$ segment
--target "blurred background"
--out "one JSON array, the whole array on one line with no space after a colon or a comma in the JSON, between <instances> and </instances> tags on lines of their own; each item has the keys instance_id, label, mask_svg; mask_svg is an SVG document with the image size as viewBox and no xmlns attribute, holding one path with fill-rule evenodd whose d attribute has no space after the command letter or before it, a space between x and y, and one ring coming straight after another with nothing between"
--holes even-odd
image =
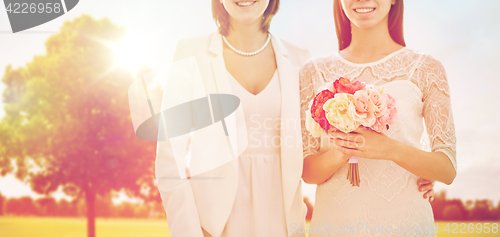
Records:
<instances>
[{"instance_id":1,"label":"blurred background","mask_svg":"<svg viewBox=\"0 0 500 237\"><path fill-rule=\"evenodd\" d=\"M182 38L214 32L216 28L211 16L211 0L174 1L84 0L68 13L45 24L15 34L11 31L4 5L0 6L0 65L2 98L0 105L0 236L169 236L165 213L154 181L154 166L156 143L143 141L135 137L130 116L127 93L128 88L139 75L156 68L168 68L177 42ZM408 47L431 55L441 61L446 68L450 87L457 137L458 173L453 185L436 184L436 200L432 203L436 220L442 222L491 223L500 221L500 125L500 111L495 101L500 101L500 77L497 70L500 65L500 18L497 13L500 8L500 2L490 0L464 1L440 0L405 1L405 39ZM337 51L332 0L283 0L271 26L271 33L281 38L304 46L316 57ZM314 204L315 185L304 185L304 192L310 215ZM447 236L445 231L440 231L439 236ZM491 232L483 236L497 236Z\"/></svg>"}]
</instances>

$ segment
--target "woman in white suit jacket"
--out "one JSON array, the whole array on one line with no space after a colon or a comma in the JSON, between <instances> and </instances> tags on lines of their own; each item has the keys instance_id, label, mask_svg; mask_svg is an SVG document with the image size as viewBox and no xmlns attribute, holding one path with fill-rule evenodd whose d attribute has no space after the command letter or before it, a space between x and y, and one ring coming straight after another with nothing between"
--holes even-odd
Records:
<instances>
[{"instance_id":1,"label":"woman in white suit jacket","mask_svg":"<svg viewBox=\"0 0 500 237\"><path fill-rule=\"evenodd\" d=\"M232 150L237 156L247 145L240 146L242 140L249 140L244 137L230 135L246 133L244 125L227 126L229 136L225 136L223 122L219 121L208 127L209 132L198 130L192 133L191 146L190 179L177 180L172 177L181 177L182 166L178 168L175 160L182 161L182 155L177 156L168 141L158 142L156 168L157 184L166 210L171 236L200 236L200 226L213 236L219 236L229 216L235 196L238 182L238 171L232 163L224 163L228 160L238 161L232 158ZM303 223L306 211L301 190L302 158L302 142L290 142L291 139L301 139L300 126L298 88L298 69L310 56L306 50L272 36L271 40L274 46L280 79L281 98L276 99L288 102L281 105L281 120L299 121L297 126L281 129L281 138L289 138L286 146L281 146L282 187L275 187L283 190L283 200L288 223ZM172 66L168 84L162 102L162 111L182 103L204 97L208 94L232 94L224 64L221 34L217 33L181 41L177 47L176 60ZM233 119L244 120L240 105L233 115L225 118L226 125ZM205 91L200 93L190 92L191 86L197 83L199 88L201 83ZM203 169L207 162L202 160L210 160L213 166L222 165L211 170ZM174 86L173 77L180 80L181 76L174 76L182 73L182 81L181 86ZM205 150L215 145L217 149ZM178 98L182 94L186 95L183 99ZM189 138L184 138L185 145Z\"/></svg>"},{"instance_id":2,"label":"woman in white suit jacket","mask_svg":"<svg viewBox=\"0 0 500 237\"><path fill-rule=\"evenodd\" d=\"M279 0L260 0L247 2L236 0L212 0L212 9L214 17L219 27L219 32L183 40L178 43L162 101L162 111L197 100L207 101L206 107L192 104L191 117L174 118L180 122L194 121L196 129L190 134L168 136L175 129L171 121L160 120L160 129L167 134L168 139L158 142L155 171L158 186L166 213L171 236L175 237L220 236L304 236L304 230L295 229L304 225L306 210L301 189L301 179L303 164L302 139L300 126L299 69L311 55L305 48L279 39L268 33L270 21L278 9ZM268 111L274 109L274 119L282 122L277 133L279 159L268 162L270 168L263 166L247 167L255 164L241 158L249 150L267 150L263 147L251 147L254 129L248 126L250 114L273 114ZM235 95L241 99L236 108L225 106L219 95ZM186 179L185 166L188 146L191 153L190 179ZM208 117L210 122L208 126L197 126ZM266 103L254 104L266 93L268 97L261 98ZM262 132L277 132L268 129Z\"/></svg>"},{"instance_id":3,"label":"woman in white suit jacket","mask_svg":"<svg viewBox=\"0 0 500 237\"><path fill-rule=\"evenodd\" d=\"M248 124L248 112L243 100L234 113L224 111L224 117L219 114L214 104L219 102L210 97L209 104L212 124L188 134L179 136L158 142L157 150L156 171L157 183L167 215L170 232L173 237L182 236L252 236L261 232L260 236L305 236L290 228L290 225L303 226L307 209L304 203L301 188L302 165L303 161L300 122L300 107L298 70L311 55L305 48L279 39L269 34L267 30L271 19L278 9L279 0L259 0L250 4L226 0L222 2L215 0L213 4L214 17L220 26L219 32L183 40L178 43L162 102L162 111L210 95L223 94L238 95L234 86L234 79L250 93L261 92L268 86L276 85L279 96L271 97L276 101L281 102L279 117L280 121L288 121L289 125L280 127L280 157L277 170L281 182L269 181L270 185L264 185L282 195L278 203L271 208L260 212L263 216L255 216L245 211L235 212L234 209L254 211L246 208L244 199L248 198L248 205L262 208L260 197L252 197L251 192L260 193L260 187L242 189L255 180L245 180L259 177L243 177L239 156L243 153L252 141L248 136L243 109L245 109ZM257 50L265 44L268 36L270 42L263 50L253 56L240 55L225 45L221 32L227 36L227 41L243 51L250 52ZM191 178L182 180L188 140L190 140L191 161L190 166ZM255 80L245 80L245 75L240 75L242 71L247 74L257 71L265 71L254 75ZM221 10L227 10L226 19L217 16ZM256 170L257 174L266 175L266 171ZM279 82L274 80L275 75L279 75ZM227 221L231 218L239 221ZM242 45L249 42L248 47ZM276 220L275 216L283 216Z\"/></svg>"}]
</instances>

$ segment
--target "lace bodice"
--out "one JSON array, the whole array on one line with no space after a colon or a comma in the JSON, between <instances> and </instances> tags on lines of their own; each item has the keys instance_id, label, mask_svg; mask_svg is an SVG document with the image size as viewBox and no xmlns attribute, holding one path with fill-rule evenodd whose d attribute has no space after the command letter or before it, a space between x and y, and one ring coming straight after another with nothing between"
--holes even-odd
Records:
<instances>
[{"instance_id":1,"label":"lace bodice","mask_svg":"<svg viewBox=\"0 0 500 237\"><path fill-rule=\"evenodd\" d=\"M422 137L426 128L429 139L430 150L434 152L440 151L447 155L456 171L456 159L455 132L450 101L450 92L445 71L442 64L431 56L409 49L405 47L373 63L361 64L352 63L341 57L338 53L322 57L312 58L300 70L300 85L302 132L304 156L320 152L324 152L332 147L327 139L313 137L305 128L305 115L311 101L321 86L340 77L356 78L363 82L384 87L395 99L398 115L396 122L384 133L391 138L414 147L422 149ZM335 226L347 226L361 223L371 226L392 226L394 233L340 233L335 232L334 236L433 236L428 227L434 224L432 210L428 201L423 198L416 184L418 177L389 160L378 160L359 158L360 187L352 187L346 178L348 165L341 166L328 181L317 186L315 208L310 226L321 226L325 223ZM418 233L395 233L399 226L414 226L424 228ZM332 233L316 233L308 236L332 236Z\"/></svg>"},{"instance_id":2,"label":"lace bodice","mask_svg":"<svg viewBox=\"0 0 500 237\"><path fill-rule=\"evenodd\" d=\"M394 81L403 80L412 82L420 90L423 107L421 113L425 123L429 137L431 151L441 151L449 157L456 171L456 146L455 131L450 100L450 91L445 70L442 64L437 60L430 56L417 51L411 50L405 47L378 61L372 63L362 64L351 63L343 58L337 53L323 57L313 58L306 62L300 72L300 84L302 127L304 157L317 152L319 148L319 138L312 137L305 128L305 112L308 108L310 102L318 91L319 87L340 77L356 78L366 83L377 85L383 85Z\"/></svg>"}]
</instances>

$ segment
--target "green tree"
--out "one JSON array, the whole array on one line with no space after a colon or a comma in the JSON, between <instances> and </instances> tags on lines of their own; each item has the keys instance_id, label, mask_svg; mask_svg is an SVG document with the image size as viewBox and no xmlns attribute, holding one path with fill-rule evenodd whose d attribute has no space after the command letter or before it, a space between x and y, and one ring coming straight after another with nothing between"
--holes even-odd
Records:
<instances>
[{"instance_id":1,"label":"green tree","mask_svg":"<svg viewBox=\"0 0 500 237\"><path fill-rule=\"evenodd\" d=\"M135 205L135 204L128 202L124 201L116 207L118 217L125 217L129 218L134 217Z\"/></svg>"},{"instance_id":2,"label":"green tree","mask_svg":"<svg viewBox=\"0 0 500 237\"><path fill-rule=\"evenodd\" d=\"M11 198L6 201L5 207L5 211L7 214L11 214L15 215L24 216L39 215L39 213L37 207L36 207L32 198L28 196L23 196L25 197L15 198Z\"/></svg>"},{"instance_id":3,"label":"green tree","mask_svg":"<svg viewBox=\"0 0 500 237\"><path fill-rule=\"evenodd\" d=\"M150 206L148 205L140 205L136 204L134 207L134 217L139 218L145 218L149 217L150 211Z\"/></svg>"},{"instance_id":4,"label":"green tree","mask_svg":"<svg viewBox=\"0 0 500 237\"><path fill-rule=\"evenodd\" d=\"M96 202L96 216L99 217L104 217L109 218L107 217L112 217L115 211L115 207L112 201L111 194L107 193L105 196L97 195Z\"/></svg>"},{"instance_id":5,"label":"green tree","mask_svg":"<svg viewBox=\"0 0 500 237\"><path fill-rule=\"evenodd\" d=\"M24 67L16 69L8 66L2 80L7 85L3 97L6 115L0 123L0 174L4 175L14 170L10 163L13 158L16 162L16 177L22 180L29 180L34 191L41 194L49 194L62 186L65 193L75 198L84 198L86 203L87 229L89 237L95 237L95 202L97 194L103 195L112 190L118 191L124 189L129 196L144 197L143 188L149 185L153 188L155 147L156 143L142 141L135 137L128 107L128 88L134 79L130 71L114 66L116 55L108 44L119 41L126 34L125 29L115 26L106 18L96 21L87 14L63 24L60 32L50 37L45 44L47 54L36 57ZM29 165L31 159L40 169L35 172Z\"/></svg>"},{"instance_id":6,"label":"green tree","mask_svg":"<svg viewBox=\"0 0 500 237\"><path fill-rule=\"evenodd\" d=\"M476 200L474 203L474 208L471 210L470 215L470 220L479 221L495 220L496 219L493 214L493 208L492 201L490 200L485 199L481 200Z\"/></svg>"},{"instance_id":7,"label":"green tree","mask_svg":"<svg viewBox=\"0 0 500 237\"><path fill-rule=\"evenodd\" d=\"M57 204L56 200L52 197L49 196L49 197L40 198L34 201L35 205L37 208L40 215L47 216L56 216L57 212Z\"/></svg>"},{"instance_id":8,"label":"green tree","mask_svg":"<svg viewBox=\"0 0 500 237\"><path fill-rule=\"evenodd\" d=\"M0 216L4 214L4 207L3 209L4 203L6 198L0 193Z\"/></svg>"},{"instance_id":9,"label":"green tree","mask_svg":"<svg viewBox=\"0 0 500 237\"><path fill-rule=\"evenodd\" d=\"M56 215L58 216L71 217L77 216L77 208L76 203L72 202L68 202L67 200L63 199L61 199L58 203L56 211Z\"/></svg>"},{"instance_id":10,"label":"green tree","mask_svg":"<svg viewBox=\"0 0 500 237\"><path fill-rule=\"evenodd\" d=\"M468 211L463 204L463 202L459 199L453 199L449 200L446 200L445 206L443 210L443 219L446 220L460 220L462 221L467 220L469 214Z\"/></svg>"},{"instance_id":11,"label":"green tree","mask_svg":"<svg viewBox=\"0 0 500 237\"><path fill-rule=\"evenodd\" d=\"M434 196L435 199L431 202L432 209L433 211L433 215L435 220L444 220L443 214L445 206L446 206L446 191L443 190L443 191L436 193Z\"/></svg>"},{"instance_id":12,"label":"green tree","mask_svg":"<svg viewBox=\"0 0 500 237\"><path fill-rule=\"evenodd\" d=\"M464 215L462 210L460 206L452 204L449 204L445 206L443 213L443 219L451 221L451 220L460 221L466 219L466 215Z\"/></svg>"},{"instance_id":13,"label":"green tree","mask_svg":"<svg viewBox=\"0 0 500 237\"><path fill-rule=\"evenodd\" d=\"M500 220L500 200L494 212L494 217L496 220Z\"/></svg>"}]
</instances>

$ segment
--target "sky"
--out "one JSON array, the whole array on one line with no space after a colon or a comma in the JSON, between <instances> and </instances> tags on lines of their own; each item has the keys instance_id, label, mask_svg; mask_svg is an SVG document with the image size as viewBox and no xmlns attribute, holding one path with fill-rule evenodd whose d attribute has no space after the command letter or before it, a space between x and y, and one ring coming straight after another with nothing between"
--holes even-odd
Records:
<instances>
[{"instance_id":1,"label":"sky","mask_svg":"<svg viewBox=\"0 0 500 237\"><path fill-rule=\"evenodd\" d=\"M443 63L446 70L451 90L451 97L457 137L457 157L458 167L457 176L453 184L449 186L438 183L435 191L446 190L448 198L475 199L489 198L497 204L500 200L500 130L500 108L495 101L500 101L500 93L496 92L500 85L500 77L497 70L500 65L500 18L497 12L500 8L500 1L487 0L467 1L439 0L406 0L405 4L404 27L407 47L429 54ZM11 65L15 68L23 66L35 56L45 54L44 42L62 26L63 22L78 17L82 14L88 14L97 19L108 17L113 23L127 28L132 33L148 40L151 61L161 64L171 61L177 41L183 38L214 32L216 28L212 19L209 0L144 0L140 1L124 0L82 0L74 9L59 18L47 23L20 33L12 34L10 28L4 6L0 6L0 72L3 77L6 65ZM320 56L338 51L333 18L333 0L282 0L279 11L271 25L271 33L281 38L304 46L315 56ZM17 197L27 195L39 197L31 192L29 186L8 175L0 179L0 192L9 197ZM305 195L313 199L315 186L307 184L304 188ZM57 199L64 197L60 191L54 195ZM6 86L0 82L0 93ZM126 199L123 193L116 200ZM4 110L0 109L0 119L4 114ZM1 101L0 108L4 107Z\"/></svg>"}]
</instances>

